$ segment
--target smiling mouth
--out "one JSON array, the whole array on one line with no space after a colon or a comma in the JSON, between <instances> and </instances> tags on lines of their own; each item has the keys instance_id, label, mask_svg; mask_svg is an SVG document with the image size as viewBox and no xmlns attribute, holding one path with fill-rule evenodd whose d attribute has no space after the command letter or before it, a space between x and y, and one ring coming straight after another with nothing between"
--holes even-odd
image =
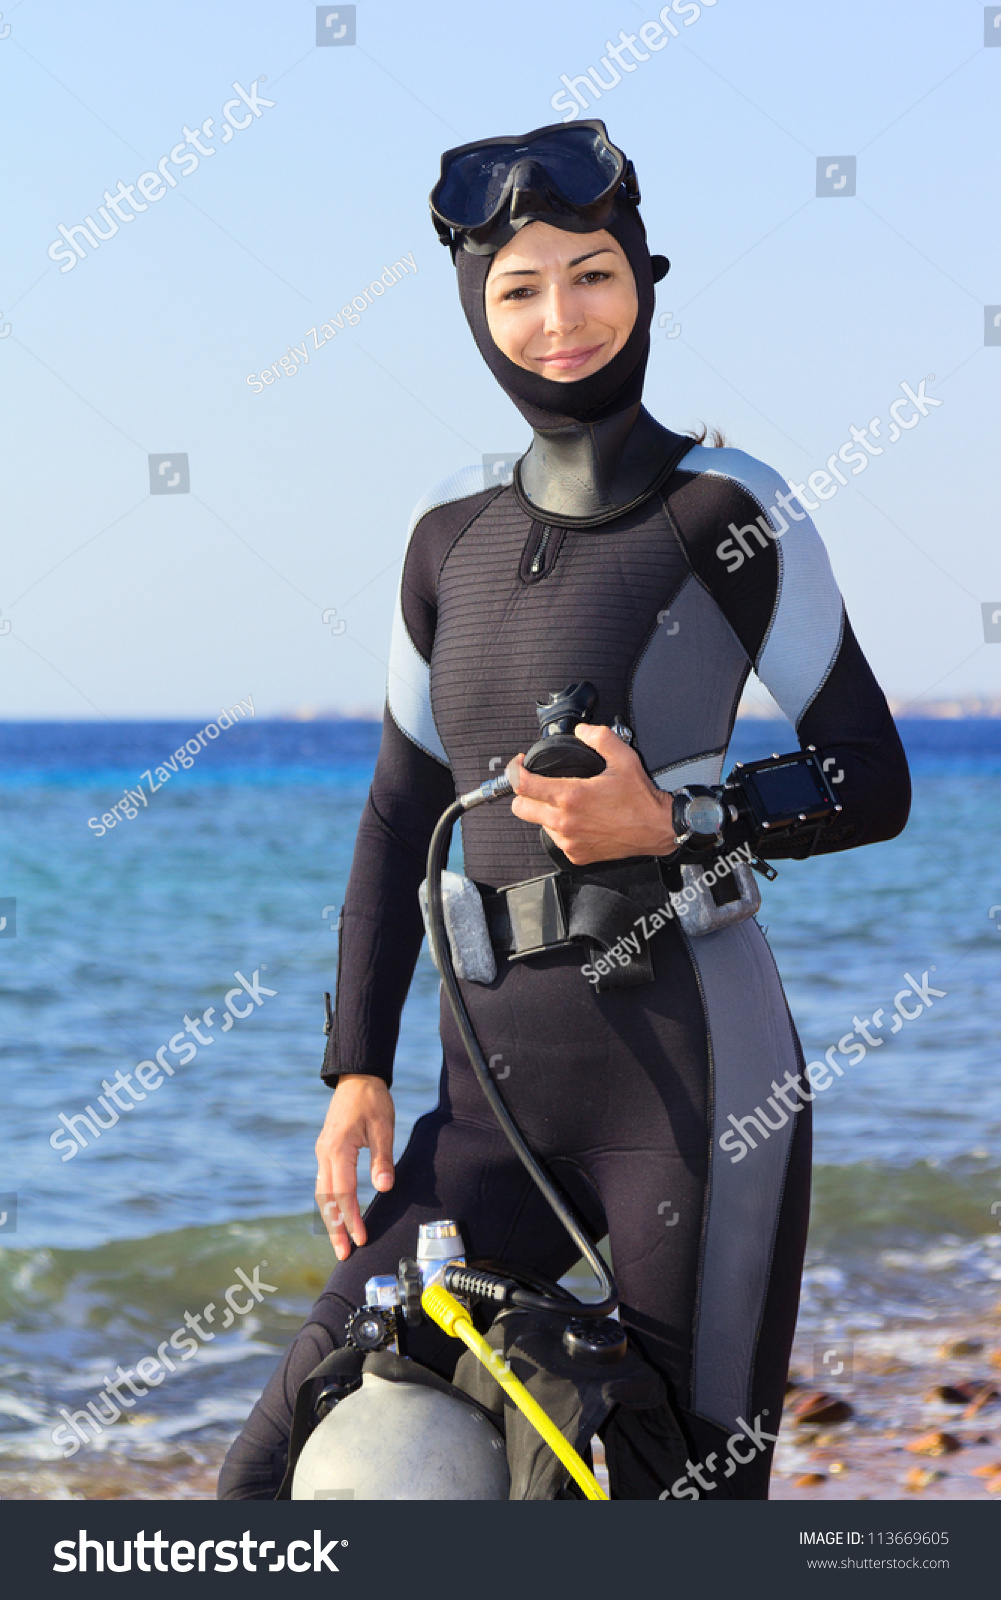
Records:
<instances>
[{"instance_id":1,"label":"smiling mouth","mask_svg":"<svg viewBox=\"0 0 1001 1600\"><path fill-rule=\"evenodd\" d=\"M584 365L604 347L600 343L593 346L576 348L553 353L539 358L542 363L560 370L573 370Z\"/></svg>"}]
</instances>

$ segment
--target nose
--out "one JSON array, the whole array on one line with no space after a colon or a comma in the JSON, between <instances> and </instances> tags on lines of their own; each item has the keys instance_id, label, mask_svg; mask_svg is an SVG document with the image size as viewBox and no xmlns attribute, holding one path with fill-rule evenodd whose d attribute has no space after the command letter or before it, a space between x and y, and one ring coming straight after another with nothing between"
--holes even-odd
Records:
<instances>
[{"instance_id":1,"label":"nose","mask_svg":"<svg viewBox=\"0 0 1001 1600\"><path fill-rule=\"evenodd\" d=\"M546 335L557 337L565 337L583 324L584 318L575 295L558 283L551 283L548 289L545 300L545 311L543 331Z\"/></svg>"}]
</instances>

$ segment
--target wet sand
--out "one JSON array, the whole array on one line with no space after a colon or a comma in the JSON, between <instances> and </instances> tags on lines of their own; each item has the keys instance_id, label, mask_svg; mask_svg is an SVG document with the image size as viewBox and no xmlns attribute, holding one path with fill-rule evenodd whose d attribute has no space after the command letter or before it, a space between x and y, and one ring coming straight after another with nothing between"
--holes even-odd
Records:
<instances>
[{"instance_id":1,"label":"wet sand","mask_svg":"<svg viewBox=\"0 0 1001 1600\"><path fill-rule=\"evenodd\" d=\"M770 1498L786 1500L942 1500L1001 1499L1001 1399L992 1399L977 1407L937 1397L938 1388L1001 1389L1001 1305L988 1318L959 1325L937 1324L854 1336L852 1382L844 1384L813 1380L814 1339L796 1343L791 1369L792 1388L788 1398L773 1471ZM818 1389L851 1405L852 1417L835 1424L797 1425L794 1408ZM983 1470L995 1464L997 1469L988 1476Z\"/></svg>"}]
</instances>

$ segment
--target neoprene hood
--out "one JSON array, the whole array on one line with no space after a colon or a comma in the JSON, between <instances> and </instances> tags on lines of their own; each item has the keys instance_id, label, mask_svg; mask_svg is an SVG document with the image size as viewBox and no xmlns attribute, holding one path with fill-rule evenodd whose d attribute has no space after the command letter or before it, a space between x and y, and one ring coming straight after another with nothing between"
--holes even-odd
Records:
<instances>
[{"instance_id":1,"label":"neoprene hood","mask_svg":"<svg viewBox=\"0 0 1001 1600\"><path fill-rule=\"evenodd\" d=\"M488 328L485 304L485 287L494 255L472 254L461 247L455 255L460 300L478 349L491 372L533 428L551 428L575 422L596 422L640 401L649 349L649 332L654 309L655 263L648 250L644 226L634 206L618 204L606 228L622 247L635 278L638 306L636 321L624 346L602 369L572 382L560 382L528 371L507 358L495 343Z\"/></svg>"}]
</instances>

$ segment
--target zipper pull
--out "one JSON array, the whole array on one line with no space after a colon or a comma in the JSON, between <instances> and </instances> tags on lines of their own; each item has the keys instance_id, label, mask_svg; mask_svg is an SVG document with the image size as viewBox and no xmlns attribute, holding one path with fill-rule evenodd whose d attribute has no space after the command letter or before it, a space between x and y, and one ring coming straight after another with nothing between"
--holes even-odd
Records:
<instances>
[{"instance_id":1,"label":"zipper pull","mask_svg":"<svg viewBox=\"0 0 1001 1600\"><path fill-rule=\"evenodd\" d=\"M778 874L777 870L768 862L754 855L750 862L752 868L769 881L773 881L777 878Z\"/></svg>"},{"instance_id":2,"label":"zipper pull","mask_svg":"<svg viewBox=\"0 0 1001 1600\"><path fill-rule=\"evenodd\" d=\"M530 565L529 571L532 576L538 576L543 569L546 549L552 530L551 525L545 525L542 534L539 545Z\"/></svg>"}]
</instances>

